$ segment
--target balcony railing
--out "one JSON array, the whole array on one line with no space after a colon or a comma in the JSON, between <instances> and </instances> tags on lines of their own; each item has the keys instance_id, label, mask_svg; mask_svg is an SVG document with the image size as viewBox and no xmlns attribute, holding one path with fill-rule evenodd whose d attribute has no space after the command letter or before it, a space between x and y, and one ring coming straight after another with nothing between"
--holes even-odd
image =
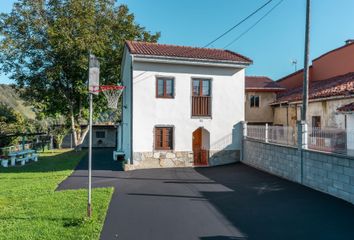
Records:
<instances>
[{"instance_id":1,"label":"balcony railing","mask_svg":"<svg viewBox=\"0 0 354 240\"><path fill-rule=\"evenodd\" d=\"M211 116L211 97L209 96L192 96L192 116Z\"/></svg>"}]
</instances>

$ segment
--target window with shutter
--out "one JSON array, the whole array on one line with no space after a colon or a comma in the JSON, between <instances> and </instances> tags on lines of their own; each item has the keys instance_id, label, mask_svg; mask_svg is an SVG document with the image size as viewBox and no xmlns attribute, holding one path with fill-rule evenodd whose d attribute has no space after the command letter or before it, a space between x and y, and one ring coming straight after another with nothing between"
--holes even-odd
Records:
<instances>
[{"instance_id":1,"label":"window with shutter","mask_svg":"<svg viewBox=\"0 0 354 240\"><path fill-rule=\"evenodd\" d=\"M155 149L158 150L172 150L173 148L173 128L171 127L155 127Z\"/></svg>"},{"instance_id":2,"label":"window with shutter","mask_svg":"<svg viewBox=\"0 0 354 240\"><path fill-rule=\"evenodd\" d=\"M211 116L211 80L209 79L193 79L192 82L192 116Z\"/></svg>"}]
</instances>

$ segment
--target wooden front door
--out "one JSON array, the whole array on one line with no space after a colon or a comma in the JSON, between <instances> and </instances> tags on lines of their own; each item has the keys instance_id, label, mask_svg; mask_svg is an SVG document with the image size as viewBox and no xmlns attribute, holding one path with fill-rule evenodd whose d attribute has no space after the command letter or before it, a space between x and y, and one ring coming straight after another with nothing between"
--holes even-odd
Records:
<instances>
[{"instance_id":1,"label":"wooden front door","mask_svg":"<svg viewBox=\"0 0 354 240\"><path fill-rule=\"evenodd\" d=\"M198 128L197 130L193 132L193 149L194 165L197 166L204 165L208 165L208 150L204 149L203 150L202 137L202 128Z\"/></svg>"}]
</instances>

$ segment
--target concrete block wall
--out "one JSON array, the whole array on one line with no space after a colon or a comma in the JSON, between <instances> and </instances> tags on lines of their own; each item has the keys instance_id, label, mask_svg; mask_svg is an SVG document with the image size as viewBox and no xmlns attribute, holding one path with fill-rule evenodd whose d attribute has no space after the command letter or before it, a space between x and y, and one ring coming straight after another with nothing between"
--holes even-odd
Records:
<instances>
[{"instance_id":1,"label":"concrete block wall","mask_svg":"<svg viewBox=\"0 0 354 240\"><path fill-rule=\"evenodd\" d=\"M354 158L348 156L309 150L304 150L302 158L303 164L303 173L301 170L301 152L297 148L266 143L247 139L243 144L243 158L241 161L246 164L270 173L307 186L345 200L354 204Z\"/></svg>"},{"instance_id":2,"label":"concrete block wall","mask_svg":"<svg viewBox=\"0 0 354 240\"><path fill-rule=\"evenodd\" d=\"M335 154L330 154L308 150L304 150L304 174L303 181L304 185L308 186L315 189L325 192L350 202L354 204L354 159L348 156L344 156Z\"/></svg>"},{"instance_id":3,"label":"concrete block wall","mask_svg":"<svg viewBox=\"0 0 354 240\"><path fill-rule=\"evenodd\" d=\"M255 141L245 140L244 143L244 153L243 158L241 161L246 164L267 172L271 173L296 182L300 182L301 180L300 170L301 164L301 158L300 154L296 148L293 148Z\"/></svg>"}]
</instances>

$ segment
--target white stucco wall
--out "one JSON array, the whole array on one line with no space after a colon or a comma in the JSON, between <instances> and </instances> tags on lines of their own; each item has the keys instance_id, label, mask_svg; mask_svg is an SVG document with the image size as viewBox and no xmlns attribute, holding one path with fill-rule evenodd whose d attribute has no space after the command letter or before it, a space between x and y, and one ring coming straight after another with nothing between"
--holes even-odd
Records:
<instances>
[{"instance_id":1,"label":"white stucco wall","mask_svg":"<svg viewBox=\"0 0 354 240\"><path fill-rule=\"evenodd\" d=\"M352 151L354 151L354 114L348 114L347 116L346 114L347 122L347 148Z\"/></svg>"},{"instance_id":2,"label":"white stucco wall","mask_svg":"<svg viewBox=\"0 0 354 240\"><path fill-rule=\"evenodd\" d=\"M234 137L231 136L234 127L241 129L240 122L244 120L244 70L232 68L211 67L169 64L134 62L133 69L133 152L152 152L154 143L154 126L159 125L169 125L174 126L174 151L192 151L192 133L199 127L203 127L210 132L210 150L217 150L226 149L231 150L240 149L240 130L237 130ZM192 78L202 78L211 79L212 109L212 118L191 118L191 90ZM174 77L175 81L175 99L159 99L155 97L156 93L156 76Z\"/></svg>"}]
</instances>

